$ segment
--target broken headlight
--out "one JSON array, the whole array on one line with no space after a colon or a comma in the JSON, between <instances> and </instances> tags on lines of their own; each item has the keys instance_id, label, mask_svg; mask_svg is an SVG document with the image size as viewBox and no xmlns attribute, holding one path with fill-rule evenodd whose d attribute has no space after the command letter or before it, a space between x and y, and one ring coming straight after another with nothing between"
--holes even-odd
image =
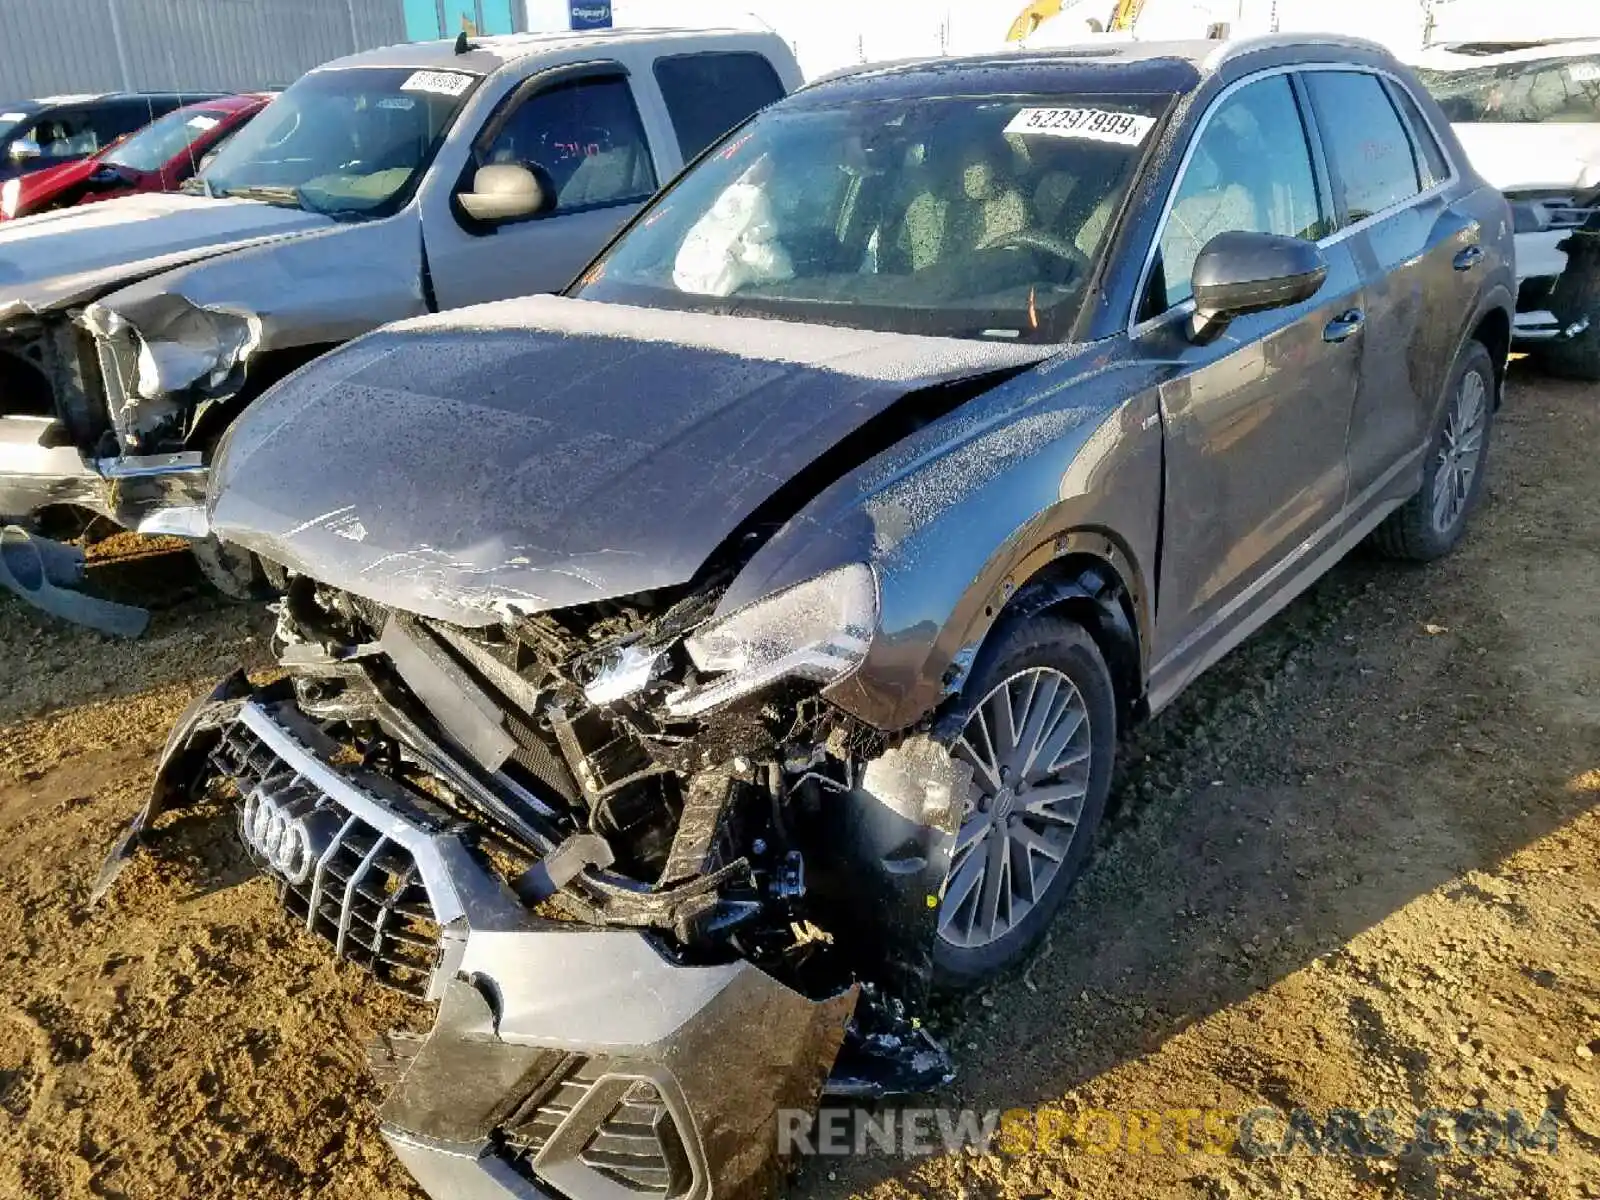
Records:
<instances>
[{"instance_id":1,"label":"broken headlight","mask_svg":"<svg viewBox=\"0 0 1600 1200\"><path fill-rule=\"evenodd\" d=\"M673 716L692 717L757 691L783 678L799 678L827 685L848 676L865 659L878 618L878 584L870 567L853 563L764 598L703 627L684 640L685 649L701 674L716 678L670 695L666 704Z\"/></svg>"}]
</instances>

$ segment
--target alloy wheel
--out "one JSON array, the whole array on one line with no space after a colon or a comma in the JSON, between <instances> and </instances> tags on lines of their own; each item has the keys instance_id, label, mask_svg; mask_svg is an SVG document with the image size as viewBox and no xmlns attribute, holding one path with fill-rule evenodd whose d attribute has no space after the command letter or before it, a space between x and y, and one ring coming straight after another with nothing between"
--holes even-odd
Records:
<instances>
[{"instance_id":1,"label":"alloy wheel","mask_svg":"<svg viewBox=\"0 0 1600 1200\"><path fill-rule=\"evenodd\" d=\"M939 935L949 944L969 949L990 945L1013 931L1042 898L1059 871L1076 834L1089 789L1092 749L1090 718L1086 701L1070 678L1051 667L1033 667L1011 676L989 692L972 712L953 753L974 768L974 783L958 834L949 877L938 918Z\"/></svg>"},{"instance_id":2,"label":"alloy wheel","mask_svg":"<svg viewBox=\"0 0 1600 1200\"><path fill-rule=\"evenodd\" d=\"M1438 467L1434 476L1431 513L1434 530L1441 535L1449 535L1464 514L1482 458L1488 413L1488 390L1482 375L1474 369L1463 376L1449 410L1438 453Z\"/></svg>"}]
</instances>

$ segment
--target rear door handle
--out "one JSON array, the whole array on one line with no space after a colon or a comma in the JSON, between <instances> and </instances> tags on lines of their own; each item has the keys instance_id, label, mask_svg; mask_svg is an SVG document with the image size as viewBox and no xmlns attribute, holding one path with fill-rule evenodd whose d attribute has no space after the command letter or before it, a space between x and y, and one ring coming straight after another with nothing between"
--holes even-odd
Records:
<instances>
[{"instance_id":1,"label":"rear door handle","mask_svg":"<svg viewBox=\"0 0 1600 1200\"><path fill-rule=\"evenodd\" d=\"M1360 309L1351 309L1332 319L1325 328L1323 336L1326 343L1339 343L1345 341L1361 330L1365 321L1365 314Z\"/></svg>"},{"instance_id":2,"label":"rear door handle","mask_svg":"<svg viewBox=\"0 0 1600 1200\"><path fill-rule=\"evenodd\" d=\"M1464 272L1470 270L1479 264L1486 255L1481 246L1475 244L1465 248L1455 255L1453 261L1453 266L1455 270Z\"/></svg>"}]
</instances>

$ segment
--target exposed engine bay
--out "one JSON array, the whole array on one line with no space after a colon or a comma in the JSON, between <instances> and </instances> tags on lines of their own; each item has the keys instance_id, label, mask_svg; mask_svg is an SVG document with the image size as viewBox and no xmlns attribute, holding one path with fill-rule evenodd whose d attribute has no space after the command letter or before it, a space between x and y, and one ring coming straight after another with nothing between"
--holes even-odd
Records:
<instances>
[{"instance_id":1,"label":"exposed engine bay","mask_svg":"<svg viewBox=\"0 0 1600 1200\"><path fill-rule=\"evenodd\" d=\"M594 1187L594 1173L635 1193L677 1197L771 1182L778 1110L814 1107L822 1089L859 1098L930 1089L951 1078L949 1059L918 1021L930 985L936 912L973 771L926 731L891 738L853 720L796 677L727 701L702 638L730 571L693 586L466 628L407 614L297 575L278 606L275 645L285 677L260 689L235 674L173 731L150 805L114 852L101 891L160 811L209 795L231 801L246 850L277 883L285 913L384 985L438 1006L433 1034L399 1033L376 1052L378 1078L396 1081L381 1113L390 1142L423 1184L476 1196L485 1172L557 1187ZM730 1074L728 1021L760 1027L764 1062ZM869 568L832 586L875 588Z\"/></svg>"},{"instance_id":2,"label":"exposed engine bay","mask_svg":"<svg viewBox=\"0 0 1600 1200\"><path fill-rule=\"evenodd\" d=\"M277 636L297 708L372 768L484 825L483 847L530 861L506 880L528 903L552 902L575 920L651 930L668 937L690 958L744 957L805 994L828 995L858 978L848 946L874 918L860 912L854 871L833 866L843 829L829 826L825 811L907 750L844 715L801 683L707 710L716 695L684 648L684 638L709 618L721 586L513 618L503 627L471 630L403 614L300 577L280 605ZM925 962L877 962L881 982L903 996L927 970ZM417 747L460 746L471 757L447 767L419 760ZM948 802L928 827L948 826L959 815ZM864 952L871 956L894 940L885 928Z\"/></svg>"}]
</instances>

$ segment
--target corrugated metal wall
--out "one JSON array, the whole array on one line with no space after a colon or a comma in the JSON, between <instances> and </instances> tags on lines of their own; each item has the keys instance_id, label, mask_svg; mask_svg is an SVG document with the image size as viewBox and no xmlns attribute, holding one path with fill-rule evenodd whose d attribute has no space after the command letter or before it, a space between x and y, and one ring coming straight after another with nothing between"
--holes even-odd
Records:
<instances>
[{"instance_id":1,"label":"corrugated metal wall","mask_svg":"<svg viewBox=\"0 0 1600 1200\"><path fill-rule=\"evenodd\" d=\"M287 84L311 67L354 51L406 40L401 0L0 0L0 100L63 93L130 89L202 91L245 90Z\"/></svg>"}]
</instances>

